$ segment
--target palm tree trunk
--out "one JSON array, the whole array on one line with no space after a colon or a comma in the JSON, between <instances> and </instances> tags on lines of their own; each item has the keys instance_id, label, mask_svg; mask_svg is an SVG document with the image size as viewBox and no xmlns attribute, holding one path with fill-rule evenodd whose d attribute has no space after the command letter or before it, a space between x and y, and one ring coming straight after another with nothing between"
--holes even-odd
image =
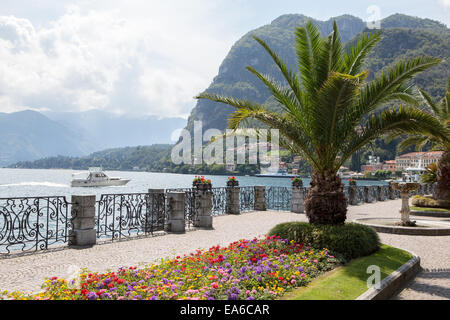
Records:
<instances>
[{"instance_id":1,"label":"palm tree trunk","mask_svg":"<svg viewBox=\"0 0 450 320\"><path fill-rule=\"evenodd\" d=\"M344 193L344 187L339 176L333 174L314 172L311 179L309 191L305 201L305 206L306 214L311 224L322 224L331 225L342 224L346 221L347 205L347 199Z\"/></svg>"},{"instance_id":2,"label":"palm tree trunk","mask_svg":"<svg viewBox=\"0 0 450 320\"><path fill-rule=\"evenodd\" d=\"M438 163L437 172L436 179L437 177L437 183L435 191L435 198L438 200L443 200L450 201L450 151L444 151L442 156Z\"/></svg>"}]
</instances>

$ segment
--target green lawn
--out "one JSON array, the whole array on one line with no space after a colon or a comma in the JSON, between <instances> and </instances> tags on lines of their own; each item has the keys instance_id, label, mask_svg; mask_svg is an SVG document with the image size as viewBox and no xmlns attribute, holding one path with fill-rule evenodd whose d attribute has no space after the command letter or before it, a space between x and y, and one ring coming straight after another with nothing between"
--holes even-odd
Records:
<instances>
[{"instance_id":1,"label":"green lawn","mask_svg":"<svg viewBox=\"0 0 450 320\"><path fill-rule=\"evenodd\" d=\"M450 209L442 208L424 207L422 207L410 206L410 210L417 211L430 211L441 212L450 213Z\"/></svg>"},{"instance_id":2,"label":"green lawn","mask_svg":"<svg viewBox=\"0 0 450 320\"><path fill-rule=\"evenodd\" d=\"M402 250L386 245L382 245L379 251L369 256L356 259L345 265L323 275L312 281L308 286L297 289L285 295L282 300L353 300L368 290L366 281L371 274L366 273L367 267L371 265L376 265L380 267L382 280L413 257L411 254Z\"/></svg>"}]
</instances>

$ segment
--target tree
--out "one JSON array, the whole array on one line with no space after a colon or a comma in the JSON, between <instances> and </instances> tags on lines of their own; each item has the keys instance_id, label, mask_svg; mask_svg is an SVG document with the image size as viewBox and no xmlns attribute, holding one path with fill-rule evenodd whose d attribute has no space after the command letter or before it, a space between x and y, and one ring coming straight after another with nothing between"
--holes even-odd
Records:
<instances>
[{"instance_id":1,"label":"tree","mask_svg":"<svg viewBox=\"0 0 450 320\"><path fill-rule=\"evenodd\" d=\"M445 97L437 103L433 101L429 94L419 88L419 90L428 109L427 111L446 129L446 136L429 134L426 132L419 134L410 136L399 145L399 150L404 150L411 145L415 145L417 150L421 150L424 146L429 145L433 146L433 150L439 150L444 152L437 165L436 170L436 190L434 195L437 200L445 200L450 201L450 145L449 141L450 137L450 79L449 77Z\"/></svg>"},{"instance_id":2,"label":"tree","mask_svg":"<svg viewBox=\"0 0 450 320\"><path fill-rule=\"evenodd\" d=\"M433 116L414 107L419 104L418 92L407 83L416 74L438 64L441 60L430 57L420 57L398 62L370 81L366 80L369 72L362 70L363 63L372 49L381 38L381 33L377 31L369 34L365 34L346 50L342 46L336 22L330 35L324 38L312 22L295 28L294 44L298 63L298 73L279 58L265 41L255 36L253 38L265 49L281 72L287 83L279 83L248 65L247 70L254 74L269 90L280 106L282 113L269 110L263 105L246 100L223 96L204 92L198 95L196 99L207 99L233 106L235 110L228 120L228 126L232 129L236 129L251 119L258 120L270 128L278 129L280 134L280 144L309 162L313 169L309 191L305 201L305 208L310 224L341 224L345 222L347 209L347 200L344 193L344 188L337 171L354 153L371 141L386 134L430 132L438 136L442 135L442 126ZM387 103L400 100L412 106L395 107Z\"/></svg>"}]
</instances>

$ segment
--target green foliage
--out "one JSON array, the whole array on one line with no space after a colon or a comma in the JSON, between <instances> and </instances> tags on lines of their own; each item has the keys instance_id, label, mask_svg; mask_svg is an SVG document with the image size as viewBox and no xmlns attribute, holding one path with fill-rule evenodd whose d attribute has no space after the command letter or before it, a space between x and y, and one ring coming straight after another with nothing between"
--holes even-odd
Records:
<instances>
[{"instance_id":1,"label":"green foliage","mask_svg":"<svg viewBox=\"0 0 450 320\"><path fill-rule=\"evenodd\" d=\"M296 289L284 296L283 299L296 300L353 300L362 294L367 291L367 271L369 266L375 265L380 267L381 275L381 281L391 274L412 258L411 254L402 250L382 244L380 250L369 256L356 259L336 270L329 273L323 277L313 280L308 286Z\"/></svg>"},{"instance_id":2,"label":"green foliage","mask_svg":"<svg viewBox=\"0 0 450 320\"><path fill-rule=\"evenodd\" d=\"M413 206L421 207L434 208L446 208L450 209L450 199L449 201L443 200L436 200L429 196L424 196L416 195L412 197L412 202L411 202Z\"/></svg>"},{"instance_id":3,"label":"green foliage","mask_svg":"<svg viewBox=\"0 0 450 320\"><path fill-rule=\"evenodd\" d=\"M374 172L365 172L364 175L365 178L374 178L378 179L383 180L390 178L392 175L392 171L388 170L377 170Z\"/></svg>"},{"instance_id":4,"label":"green foliage","mask_svg":"<svg viewBox=\"0 0 450 320\"><path fill-rule=\"evenodd\" d=\"M287 222L275 226L269 233L269 235L276 235L282 238L296 241L300 243L308 244L315 248L326 248L335 254L340 256L346 260L350 260L359 257L368 255L378 250L380 246L380 241L378 235L375 230L367 226L353 223L349 223L342 225L315 225L303 222Z\"/></svg>"},{"instance_id":5,"label":"green foliage","mask_svg":"<svg viewBox=\"0 0 450 320\"><path fill-rule=\"evenodd\" d=\"M437 163L432 163L426 167L426 173L423 174L420 178L423 183L430 184L437 182L437 170L438 168Z\"/></svg>"}]
</instances>

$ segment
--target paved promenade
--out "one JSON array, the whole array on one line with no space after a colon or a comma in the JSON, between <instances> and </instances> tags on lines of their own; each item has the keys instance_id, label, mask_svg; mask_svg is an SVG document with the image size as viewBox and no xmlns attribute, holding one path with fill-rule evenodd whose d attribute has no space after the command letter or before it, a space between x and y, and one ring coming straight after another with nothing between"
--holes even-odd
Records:
<instances>
[{"instance_id":1,"label":"paved promenade","mask_svg":"<svg viewBox=\"0 0 450 320\"><path fill-rule=\"evenodd\" d=\"M286 212L269 211L244 213L238 216L220 216L214 218L214 230L199 230L189 231L184 234L169 234L119 242L101 244L87 249L68 249L52 251L5 259L0 259L0 291L6 289L11 290L38 291L45 278L53 276L68 277L74 269L84 267L91 271L104 271L122 266L129 266L157 262L159 259L189 253L199 248L208 248L214 245L226 245L231 242L241 239L262 236L278 223L290 221L307 221L305 215ZM428 271L423 272L406 288L394 299L450 299L450 236L433 237L393 235L380 233L380 237L383 243L406 249L418 254L421 258L421 266ZM393 200L382 202L349 207L348 221L358 218L367 217L398 217L401 200Z\"/></svg>"}]
</instances>

